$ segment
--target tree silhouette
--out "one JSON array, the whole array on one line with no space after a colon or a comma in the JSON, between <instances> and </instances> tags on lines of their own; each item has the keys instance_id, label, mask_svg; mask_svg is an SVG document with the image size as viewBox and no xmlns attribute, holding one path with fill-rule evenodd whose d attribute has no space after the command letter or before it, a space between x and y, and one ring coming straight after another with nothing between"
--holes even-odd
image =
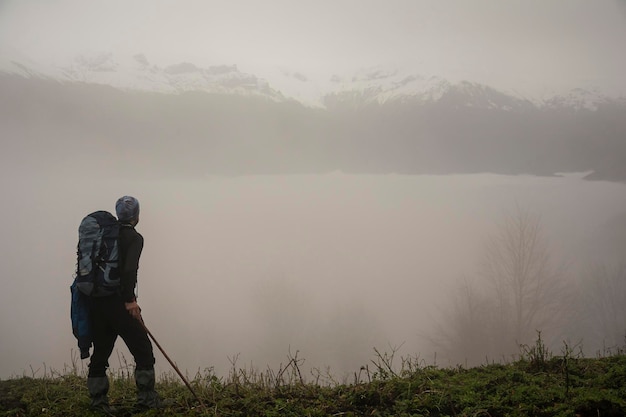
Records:
<instances>
[{"instance_id":1,"label":"tree silhouette","mask_svg":"<svg viewBox=\"0 0 626 417\"><path fill-rule=\"evenodd\" d=\"M536 336L537 330L545 330L560 316L562 301L566 294L563 278L563 269L554 264L548 242L544 235L540 217L517 206L515 212L506 214L496 233L487 240L485 256L481 264L481 272L489 284L496 310L492 312L501 333L506 334L517 343L530 343Z\"/></svg>"},{"instance_id":2,"label":"tree silhouette","mask_svg":"<svg viewBox=\"0 0 626 417\"><path fill-rule=\"evenodd\" d=\"M583 273L575 303L577 307L576 314L572 316L573 322L571 326L571 331L578 339L583 341L586 350L594 350L623 348L626 338L626 264L621 264L613 267L602 264L594 264L586 269Z\"/></svg>"},{"instance_id":3,"label":"tree silhouette","mask_svg":"<svg viewBox=\"0 0 626 417\"><path fill-rule=\"evenodd\" d=\"M487 238L483 257L479 265L479 272L474 280L465 282L439 327L435 345L443 350L452 362L475 364L485 360L494 360L518 354L520 344L529 344L537 337L537 331L551 332L560 327L563 318L569 310L569 296L563 281L564 268L555 264L539 216L517 206L515 211L506 213L493 234Z\"/></svg>"}]
</instances>

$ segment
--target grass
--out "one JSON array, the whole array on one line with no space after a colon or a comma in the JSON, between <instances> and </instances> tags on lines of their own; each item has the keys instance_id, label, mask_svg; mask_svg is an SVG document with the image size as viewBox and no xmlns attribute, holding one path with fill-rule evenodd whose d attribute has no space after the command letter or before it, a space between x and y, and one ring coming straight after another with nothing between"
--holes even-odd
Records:
<instances>
[{"instance_id":1,"label":"grass","mask_svg":"<svg viewBox=\"0 0 626 417\"><path fill-rule=\"evenodd\" d=\"M546 350L540 337L535 345L523 347L519 360L506 364L488 364L476 367L441 368L434 366L420 366L418 359L402 358L399 370L394 367L394 354L376 352L376 358L355 373L352 383L337 383L327 374L312 372L312 381L305 380L300 370L303 361L296 356L289 356L289 362L276 371L269 369L262 371L237 368L234 361L228 377L219 379L210 369L199 373L189 382L202 401L202 406L174 373L162 375L156 387L163 397L173 400L173 405L160 413L150 411L135 415L152 416L220 416L227 417L250 416L453 416L457 417L502 416L611 416L626 416L626 356L622 351L602 357L590 358L574 355L567 347L559 357ZM23 377L0 381L0 417L48 416L91 416L85 377L74 368L61 374L50 372L44 377ZM121 372L111 377L110 401L121 410L120 416L130 414L135 400L134 382L129 372Z\"/></svg>"}]
</instances>

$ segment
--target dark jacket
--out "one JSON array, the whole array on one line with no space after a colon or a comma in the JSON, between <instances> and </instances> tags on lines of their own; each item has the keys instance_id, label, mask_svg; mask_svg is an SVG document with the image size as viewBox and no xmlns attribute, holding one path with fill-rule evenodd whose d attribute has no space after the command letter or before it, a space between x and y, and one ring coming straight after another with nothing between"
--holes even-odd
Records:
<instances>
[{"instance_id":1,"label":"dark jacket","mask_svg":"<svg viewBox=\"0 0 626 417\"><path fill-rule=\"evenodd\" d=\"M131 302L135 300L135 289L137 281L137 274L139 266L139 261L144 243L143 236L137 232L133 226L129 224L122 223L119 232L120 258L119 256L120 286L122 299L126 302Z\"/></svg>"}]
</instances>

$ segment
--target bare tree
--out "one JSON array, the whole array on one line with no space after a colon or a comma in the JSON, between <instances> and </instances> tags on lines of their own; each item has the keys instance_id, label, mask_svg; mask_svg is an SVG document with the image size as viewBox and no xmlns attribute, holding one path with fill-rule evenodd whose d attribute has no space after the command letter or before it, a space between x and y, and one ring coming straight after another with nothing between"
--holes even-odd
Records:
<instances>
[{"instance_id":1,"label":"bare tree","mask_svg":"<svg viewBox=\"0 0 626 417\"><path fill-rule=\"evenodd\" d=\"M555 265L547 240L543 234L542 224L539 216L517 206L515 212L506 214L496 233L489 237L486 244L484 259L481 265L481 272L489 285L496 309L492 314L498 332L518 344L531 342L536 336L537 330L545 330L557 325L557 318L562 317L566 288L563 281L563 267Z\"/></svg>"},{"instance_id":2,"label":"bare tree","mask_svg":"<svg viewBox=\"0 0 626 417\"><path fill-rule=\"evenodd\" d=\"M451 364L477 365L483 359L490 357L491 351L487 321L488 323L489 300L477 291L474 284L466 279L462 286L458 288L451 300L451 305L441 312L441 319L436 323L437 329L434 337L428 337L436 350Z\"/></svg>"},{"instance_id":3,"label":"bare tree","mask_svg":"<svg viewBox=\"0 0 626 417\"><path fill-rule=\"evenodd\" d=\"M572 327L572 332L582 339L586 348L596 350L603 349L623 348L626 341L626 264L622 264L615 267L610 267L603 264L596 264L591 266L583 273L576 302L577 308L577 314L573 316L575 323Z\"/></svg>"},{"instance_id":4,"label":"bare tree","mask_svg":"<svg viewBox=\"0 0 626 417\"><path fill-rule=\"evenodd\" d=\"M548 242L544 235L539 217L517 206L514 212L505 214L495 233L487 238L483 259L479 265L479 274L473 282L466 281L440 325L436 346L444 351L453 360L474 364L486 360L495 360L519 353L519 345L532 343L537 336L537 330L545 334L560 328L563 317L567 315L569 302L564 281L564 267L555 265Z\"/></svg>"}]
</instances>

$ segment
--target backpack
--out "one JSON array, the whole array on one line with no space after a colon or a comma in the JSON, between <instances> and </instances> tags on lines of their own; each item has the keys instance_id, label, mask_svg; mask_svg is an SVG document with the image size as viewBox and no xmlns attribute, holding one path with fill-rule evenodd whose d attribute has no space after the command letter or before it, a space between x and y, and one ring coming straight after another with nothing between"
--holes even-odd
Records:
<instances>
[{"instance_id":1,"label":"backpack","mask_svg":"<svg viewBox=\"0 0 626 417\"><path fill-rule=\"evenodd\" d=\"M118 269L119 254L118 247L119 230L120 226L118 221L111 213L104 211L97 211L86 216L81 222L79 228L79 239L77 249L77 268L75 281L79 290L87 296L104 296L111 295L118 291L120 283L120 277Z\"/></svg>"},{"instance_id":2,"label":"backpack","mask_svg":"<svg viewBox=\"0 0 626 417\"><path fill-rule=\"evenodd\" d=\"M119 291L120 277L118 268L119 258L119 222L113 215L105 211L97 211L84 217L79 226L79 239L77 247L77 266L75 278L70 288L71 294L71 305L70 312L73 334L77 338L81 359L89 357L89 350L92 344L91 320L89 313L89 297L98 297L111 295Z\"/></svg>"}]
</instances>

